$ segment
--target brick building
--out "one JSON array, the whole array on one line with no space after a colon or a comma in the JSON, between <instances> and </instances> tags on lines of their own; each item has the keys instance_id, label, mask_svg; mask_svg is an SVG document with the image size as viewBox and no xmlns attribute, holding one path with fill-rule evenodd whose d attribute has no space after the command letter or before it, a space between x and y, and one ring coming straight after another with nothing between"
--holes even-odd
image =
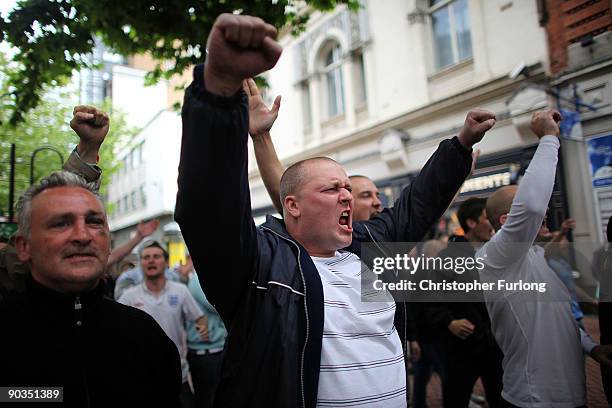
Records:
<instances>
[{"instance_id":1,"label":"brick building","mask_svg":"<svg viewBox=\"0 0 612 408\"><path fill-rule=\"evenodd\" d=\"M573 215L585 228L577 230L577 240L583 236L595 241L602 241L605 224L612 213L612 9L610 0L539 0L538 7L540 24L546 28L551 76L550 86L556 93L557 105L568 112L579 112L570 140L563 140L563 154L573 158L564 162L568 188L569 206Z\"/></svg>"}]
</instances>

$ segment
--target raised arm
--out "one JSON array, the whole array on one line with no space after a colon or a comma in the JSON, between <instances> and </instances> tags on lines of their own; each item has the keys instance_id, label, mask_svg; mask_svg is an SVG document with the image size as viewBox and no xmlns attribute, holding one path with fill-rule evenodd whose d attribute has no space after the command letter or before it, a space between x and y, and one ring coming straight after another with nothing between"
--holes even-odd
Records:
<instances>
[{"instance_id":1,"label":"raised arm","mask_svg":"<svg viewBox=\"0 0 612 408\"><path fill-rule=\"evenodd\" d=\"M254 80L250 78L243 82L243 89L248 96L249 112L249 133L252 139L257 163L263 182L276 210L282 215L282 204L280 200L280 179L285 169L278 158L270 133L271 128L278 115L280 107L281 99L280 95L275 98L272 109L268 109L263 100Z\"/></svg>"},{"instance_id":2,"label":"raised arm","mask_svg":"<svg viewBox=\"0 0 612 408\"><path fill-rule=\"evenodd\" d=\"M151 220L147 222L140 222L136 229L136 234L132 238L122 245L113 249L110 254L107 264L107 268L109 268L123 259L145 238L151 235L159 226L159 220Z\"/></svg>"},{"instance_id":3,"label":"raised arm","mask_svg":"<svg viewBox=\"0 0 612 408\"><path fill-rule=\"evenodd\" d=\"M252 219L247 164L248 113L246 95L241 90L243 80L273 67L280 56L281 48L275 41L276 29L257 18L227 14L218 17L208 37L208 54L205 66L197 66L194 71L194 81L186 91L182 112L183 132L179 169L177 201L175 215L196 268L199 272L201 286L226 323L230 324L236 309L256 270L257 246L256 230Z\"/></svg>"},{"instance_id":4,"label":"raised arm","mask_svg":"<svg viewBox=\"0 0 612 408\"><path fill-rule=\"evenodd\" d=\"M492 238L481 250L486 259L487 266L498 269L504 269L523 257L527 252L535 240L540 229L546 213L554 185L560 143L558 139L559 131L558 123L561 119L561 115L557 111L549 110L534 113L531 126L532 130L540 140L538 147L515 194L508 214L500 217L504 223Z\"/></svg>"},{"instance_id":5,"label":"raised arm","mask_svg":"<svg viewBox=\"0 0 612 408\"><path fill-rule=\"evenodd\" d=\"M79 137L79 142L77 146L63 166L64 170L77 174L84 178L89 182L95 182L99 183L101 173L101 169L97 166L99 150L109 130L110 122L108 115L106 113L91 106L76 106L73 111L73 117L69 125Z\"/></svg>"},{"instance_id":6,"label":"raised arm","mask_svg":"<svg viewBox=\"0 0 612 408\"><path fill-rule=\"evenodd\" d=\"M448 207L471 170L472 158L472 146L480 141L484 136L495 124L495 115L491 112L480 109L474 109L467 114L464 126L458 136L442 142L411 185L404 189L392 209L386 209L381 213L368 221L354 224L354 241L361 242L375 240L381 242L413 242L420 241L425 234Z\"/></svg>"}]
</instances>

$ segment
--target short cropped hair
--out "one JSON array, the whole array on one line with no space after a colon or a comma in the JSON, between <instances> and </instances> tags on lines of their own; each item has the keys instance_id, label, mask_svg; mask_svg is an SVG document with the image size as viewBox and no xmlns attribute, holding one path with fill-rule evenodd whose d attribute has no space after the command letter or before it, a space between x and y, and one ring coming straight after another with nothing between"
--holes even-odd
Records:
<instances>
[{"instance_id":1,"label":"short cropped hair","mask_svg":"<svg viewBox=\"0 0 612 408\"><path fill-rule=\"evenodd\" d=\"M31 226L32 200L38 195L44 191L52 188L61 187L80 187L92 193L104 208L103 200L98 193L96 183L89 183L81 177L73 173L65 171L57 171L41 179L38 184L30 186L19 198L15 206L18 224L18 235L28 239L30 238Z\"/></svg>"},{"instance_id":2,"label":"short cropped hair","mask_svg":"<svg viewBox=\"0 0 612 408\"><path fill-rule=\"evenodd\" d=\"M288 167L282 175L280 183L280 195L281 203L284 203L284 201L287 196L295 194L307 179L307 164L317 161L327 161L337 163L335 160L327 157L314 157L316 158L311 158L300 161Z\"/></svg>"},{"instance_id":3,"label":"short cropped hair","mask_svg":"<svg viewBox=\"0 0 612 408\"><path fill-rule=\"evenodd\" d=\"M463 202L459 207L457 214L458 219L461 226L464 232L467 233L471 230L467 222L470 219L478 223L478 220L486 206L486 198L472 197Z\"/></svg>"},{"instance_id":4,"label":"short cropped hair","mask_svg":"<svg viewBox=\"0 0 612 408\"><path fill-rule=\"evenodd\" d=\"M169 255L167 251L158 241L152 240L147 242L141 247L141 248L139 252L139 258L142 258L142 254L146 248L158 248L162 250L164 257L164 258L167 262L169 259Z\"/></svg>"},{"instance_id":5,"label":"short cropped hair","mask_svg":"<svg viewBox=\"0 0 612 408\"><path fill-rule=\"evenodd\" d=\"M508 185L510 186L501 187L489 196L486 203L486 209L487 217L493 227L496 231L502 227L499 218L503 215L509 213L517 187L516 185Z\"/></svg>"},{"instance_id":6,"label":"short cropped hair","mask_svg":"<svg viewBox=\"0 0 612 408\"><path fill-rule=\"evenodd\" d=\"M358 175L353 175L349 176L349 180L352 180L357 178L361 178L366 179L372 181L369 177L362 175L356 174Z\"/></svg>"}]
</instances>

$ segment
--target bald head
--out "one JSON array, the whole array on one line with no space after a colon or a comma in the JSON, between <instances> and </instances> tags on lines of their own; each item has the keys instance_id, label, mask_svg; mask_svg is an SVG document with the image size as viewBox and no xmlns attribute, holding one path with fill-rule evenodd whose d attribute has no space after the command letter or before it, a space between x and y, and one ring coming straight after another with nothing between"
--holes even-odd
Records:
<instances>
[{"instance_id":1,"label":"bald head","mask_svg":"<svg viewBox=\"0 0 612 408\"><path fill-rule=\"evenodd\" d=\"M353 221L363 221L367 220L381 212L383 208L379 196L379 191L374 182L368 177L361 175L354 175L349 177L352 189L352 194L354 198L353 211Z\"/></svg>"},{"instance_id":2,"label":"bald head","mask_svg":"<svg viewBox=\"0 0 612 408\"><path fill-rule=\"evenodd\" d=\"M501 227L500 217L509 213L513 200L517 190L517 186L515 185L503 187L494 192L487 200L486 209L487 216L491 224L495 230L499 230Z\"/></svg>"},{"instance_id":3,"label":"bald head","mask_svg":"<svg viewBox=\"0 0 612 408\"><path fill-rule=\"evenodd\" d=\"M280 183L280 195L281 203L284 203L286 197L290 195L294 195L299 191L302 186L308 179L308 170L312 166L322 162L327 162L338 163L334 160L327 157L316 157L297 162L286 169L281 178Z\"/></svg>"}]
</instances>

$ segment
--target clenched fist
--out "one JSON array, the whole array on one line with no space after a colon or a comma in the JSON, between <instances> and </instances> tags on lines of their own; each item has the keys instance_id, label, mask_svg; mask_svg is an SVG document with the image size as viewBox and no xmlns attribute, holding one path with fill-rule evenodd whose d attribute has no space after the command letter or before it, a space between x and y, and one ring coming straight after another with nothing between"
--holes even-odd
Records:
<instances>
[{"instance_id":1,"label":"clenched fist","mask_svg":"<svg viewBox=\"0 0 612 408\"><path fill-rule=\"evenodd\" d=\"M471 149L473 145L481 141L487 131L491 129L496 124L496 117L494 113L483 109L477 108L468 112L464 125L458 137L460 143L467 149Z\"/></svg>"},{"instance_id":2,"label":"clenched fist","mask_svg":"<svg viewBox=\"0 0 612 408\"><path fill-rule=\"evenodd\" d=\"M219 16L216 20L208 37L207 50L208 54L204 70L205 86L210 92L225 96L230 96L240 89L243 80L255 76L272 68L278 60L283 49L275 40L277 32L273 26L256 17L236 15L226 13Z\"/></svg>"},{"instance_id":3,"label":"clenched fist","mask_svg":"<svg viewBox=\"0 0 612 408\"><path fill-rule=\"evenodd\" d=\"M73 111L73 117L70 123L70 127L76 132L80 139L77 150L82 160L88 163L95 163L97 160L98 151L106 136L109 130L110 120L106 113L91 106L76 106Z\"/></svg>"},{"instance_id":4,"label":"clenched fist","mask_svg":"<svg viewBox=\"0 0 612 408\"><path fill-rule=\"evenodd\" d=\"M562 119L562 115L557 110L549 109L550 110L538 111L532 115L531 124L531 129L539 139L546 135L551 135L559 137L560 133L559 124Z\"/></svg>"}]
</instances>

